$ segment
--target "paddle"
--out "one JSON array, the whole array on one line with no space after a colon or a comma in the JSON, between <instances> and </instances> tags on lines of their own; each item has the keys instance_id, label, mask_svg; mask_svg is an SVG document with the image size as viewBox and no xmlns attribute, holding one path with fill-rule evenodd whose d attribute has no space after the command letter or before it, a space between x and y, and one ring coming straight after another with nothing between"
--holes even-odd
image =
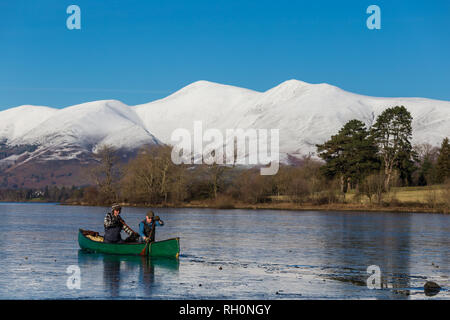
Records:
<instances>
[{"instance_id":1,"label":"paddle","mask_svg":"<svg viewBox=\"0 0 450 320\"><path fill-rule=\"evenodd\" d=\"M128 226L122 218L123 217L118 216L119 221L122 223L125 228L123 229L128 229L132 231L135 235L137 234L132 228Z\"/></svg>"},{"instance_id":2,"label":"paddle","mask_svg":"<svg viewBox=\"0 0 450 320\"><path fill-rule=\"evenodd\" d=\"M149 243L149 241L146 241L146 244L144 248L140 253L141 257L142 256L148 255L146 254Z\"/></svg>"}]
</instances>

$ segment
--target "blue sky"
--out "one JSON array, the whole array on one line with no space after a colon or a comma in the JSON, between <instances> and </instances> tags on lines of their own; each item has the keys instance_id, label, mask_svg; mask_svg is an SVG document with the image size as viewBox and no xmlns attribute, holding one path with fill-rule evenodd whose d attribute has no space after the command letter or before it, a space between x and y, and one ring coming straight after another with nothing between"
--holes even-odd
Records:
<instances>
[{"instance_id":1,"label":"blue sky","mask_svg":"<svg viewBox=\"0 0 450 320\"><path fill-rule=\"evenodd\" d=\"M165 96L196 80L207 80L264 91L286 80L293 78L313 83L326 82L356 93L377 96L395 96L422 97L450 100L450 1L366 1L362 0L348 1L292 1L198 0L184 1L156 0L140 1L46 0L32 1L0 1L0 110L24 104L43 105L61 107L94 100L117 99L131 105L148 102ZM81 30L68 30L66 26L67 6L75 4L81 8ZM381 9L381 30L370 30L365 26L368 15L365 8L376 3Z\"/></svg>"}]
</instances>

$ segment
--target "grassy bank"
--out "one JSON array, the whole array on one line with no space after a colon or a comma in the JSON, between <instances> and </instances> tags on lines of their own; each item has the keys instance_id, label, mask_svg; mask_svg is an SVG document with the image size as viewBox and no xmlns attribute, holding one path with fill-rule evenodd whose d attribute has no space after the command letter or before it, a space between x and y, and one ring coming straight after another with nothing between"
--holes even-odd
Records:
<instances>
[{"instance_id":1,"label":"grassy bank","mask_svg":"<svg viewBox=\"0 0 450 320\"><path fill-rule=\"evenodd\" d=\"M323 205L301 204L296 204L291 202L279 203L244 204L240 203L225 206L199 202L194 202L175 207L206 208L231 209L255 209L278 210L319 211L355 211L362 212L360 211L371 212L396 212L435 213L450 213L449 210L445 210L441 208L431 208L424 206L387 206L348 204L331 204Z\"/></svg>"},{"instance_id":2,"label":"grassy bank","mask_svg":"<svg viewBox=\"0 0 450 320\"><path fill-rule=\"evenodd\" d=\"M123 206L136 207L172 208L205 208L228 209L244 209L277 210L320 211L353 211L378 212L431 213L439 213L450 214L449 210L441 207L435 208L424 206L412 206L404 205L388 206L349 204L328 204L322 205L302 204L298 204L290 202L276 203L270 203L248 204L236 202L227 204L208 201L194 201L187 203L169 203L161 205L147 204L149 205L122 203ZM74 205L91 206L92 204L76 202L67 202L62 205Z\"/></svg>"}]
</instances>

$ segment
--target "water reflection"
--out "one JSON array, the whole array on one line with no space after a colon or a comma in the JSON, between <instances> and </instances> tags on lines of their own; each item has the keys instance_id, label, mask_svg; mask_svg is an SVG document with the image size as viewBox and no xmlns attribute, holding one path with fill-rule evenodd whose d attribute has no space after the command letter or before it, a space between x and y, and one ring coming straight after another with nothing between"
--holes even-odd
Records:
<instances>
[{"instance_id":1,"label":"water reflection","mask_svg":"<svg viewBox=\"0 0 450 320\"><path fill-rule=\"evenodd\" d=\"M328 266L325 273L327 278L363 287L367 286L367 280L370 275L366 271L369 266L375 265L381 269L381 279L382 287L392 289L390 294L396 294L398 299L406 298L410 293L410 279L409 275L410 271L411 232L410 219L406 216L379 215L375 216L367 215L364 221L351 214L342 214L339 218L335 216L338 231L324 233L321 239L327 253L323 255L325 259L324 264ZM342 286L343 294L351 296L355 287L349 286Z\"/></svg>"},{"instance_id":2,"label":"water reflection","mask_svg":"<svg viewBox=\"0 0 450 320\"><path fill-rule=\"evenodd\" d=\"M150 297L156 281L155 270L162 269L165 271L178 272L179 268L179 260L168 258L152 258L141 256L130 256L112 255L96 253L90 253L79 249L78 256L78 261L80 268L84 267L87 271L91 267L102 265L103 269L102 275L103 283L102 283L104 290L108 292L108 297L115 298L121 297L121 289L129 290L133 288L137 288L142 289L145 296Z\"/></svg>"}]
</instances>

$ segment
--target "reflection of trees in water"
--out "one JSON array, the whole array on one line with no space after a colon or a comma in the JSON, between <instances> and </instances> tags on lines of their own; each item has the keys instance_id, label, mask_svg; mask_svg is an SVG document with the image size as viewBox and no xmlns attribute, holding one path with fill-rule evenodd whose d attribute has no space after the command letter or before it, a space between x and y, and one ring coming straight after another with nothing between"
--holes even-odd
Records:
<instances>
[{"instance_id":1,"label":"reflection of trees in water","mask_svg":"<svg viewBox=\"0 0 450 320\"><path fill-rule=\"evenodd\" d=\"M410 269L409 261L411 248L410 247L410 237L411 227L409 217L402 218L401 216L398 217L390 217L383 220L384 234L383 241L379 249L379 257L382 261L380 265L382 276L382 282L389 287L392 287L396 289L395 293L409 295L410 281L409 273Z\"/></svg>"},{"instance_id":2,"label":"reflection of trees in water","mask_svg":"<svg viewBox=\"0 0 450 320\"><path fill-rule=\"evenodd\" d=\"M331 279L354 284L360 286L366 286L366 282L370 274L365 272L370 265L380 266L383 285L389 284L389 288L398 288L393 292L402 294L409 295L410 280L409 275L410 235L410 219L404 218L400 215L396 217L382 214L372 215L365 215L347 213L333 217L338 225L323 234L324 254L324 264L331 267L326 273ZM342 290L347 291L342 294L353 294L351 286L344 286Z\"/></svg>"}]
</instances>

